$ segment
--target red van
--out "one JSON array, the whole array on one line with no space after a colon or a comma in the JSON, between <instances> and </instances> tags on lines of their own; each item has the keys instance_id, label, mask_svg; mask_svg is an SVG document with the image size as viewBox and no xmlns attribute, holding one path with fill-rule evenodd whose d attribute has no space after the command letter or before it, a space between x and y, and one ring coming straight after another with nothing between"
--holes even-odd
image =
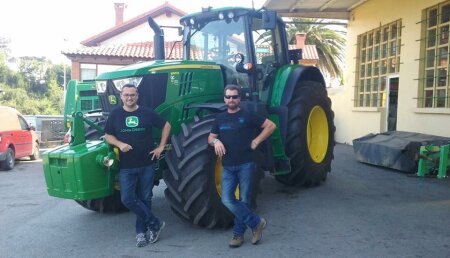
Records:
<instances>
[{"instance_id":1,"label":"red van","mask_svg":"<svg viewBox=\"0 0 450 258\"><path fill-rule=\"evenodd\" d=\"M11 170L15 164L15 159L29 156L31 160L35 160L39 158L39 141L37 135L34 130L17 110L13 108L4 106L0 106L0 167L5 170Z\"/></svg>"}]
</instances>

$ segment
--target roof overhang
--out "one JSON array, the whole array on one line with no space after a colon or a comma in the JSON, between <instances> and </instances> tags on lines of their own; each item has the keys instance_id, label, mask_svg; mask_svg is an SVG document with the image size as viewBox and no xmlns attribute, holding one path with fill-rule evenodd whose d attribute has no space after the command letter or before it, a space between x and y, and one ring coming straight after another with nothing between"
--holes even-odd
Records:
<instances>
[{"instance_id":1,"label":"roof overhang","mask_svg":"<svg viewBox=\"0 0 450 258\"><path fill-rule=\"evenodd\" d=\"M277 11L278 15L284 17L298 17L313 18L336 19L344 19L348 20L350 16L350 11L368 0L266 0L263 6L271 10Z\"/></svg>"}]
</instances>

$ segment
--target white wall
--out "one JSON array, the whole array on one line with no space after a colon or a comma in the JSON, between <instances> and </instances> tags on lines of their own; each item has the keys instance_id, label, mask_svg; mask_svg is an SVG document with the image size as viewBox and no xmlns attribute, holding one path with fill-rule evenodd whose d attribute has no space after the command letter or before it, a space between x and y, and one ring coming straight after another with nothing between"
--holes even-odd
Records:
<instances>
[{"instance_id":1,"label":"white wall","mask_svg":"<svg viewBox=\"0 0 450 258\"><path fill-rule=\"evenodd\" d=\"M336 141L343 143L351 143L353 139L372 133L384 132L386 125L386 108L355 108L353 101L355 97L354 93L357 49L357 36L364 33L402 18L402 42L400 58L401 60L399 76L399 82L397 122L397 130L417 132L442 136L450 137L450 108L444 109L417 109L417 98L419 83L418 79L419 75L420 37L421 25L417 23L421 21L422 10L442 2L437 0L398 0L394 1L388 0L371 0L366 2L352 11L348 27L345 80L345 85L341 88L328 90L333 103L333 109L335 113L336 135Z\"/></svg>"},{"instance_id":2,"label":"white wall","mask_svg":"<svg viewBox=\"0 0 450 258\"><path fill-rule=\"evenodd\" d=\"M144 42L153 41L153 31L150 27L147 22L142 24L115 36L103 42L102 41L102 45L117 44L121 44L133 42ZM169 19L165 14L159 16L154 19L160 26L180 26L179 21L180 17L173 14ZM163 28L164 33L165 37L165 41L170 41L181 40L181 36L178 35L178 30L171 28Z\"/></svg>"}]
</instances>

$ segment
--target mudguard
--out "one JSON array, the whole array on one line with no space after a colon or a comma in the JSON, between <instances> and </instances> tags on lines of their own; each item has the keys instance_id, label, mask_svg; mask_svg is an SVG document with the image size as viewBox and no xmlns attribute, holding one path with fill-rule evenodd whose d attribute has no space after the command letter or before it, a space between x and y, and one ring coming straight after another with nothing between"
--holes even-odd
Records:
<instances>
[{"instance_id":1,"label":"mudguard","mask_svg":"<svg viewBox=\"0 0 450 258\"><path fill-rule=\"evenodd\" d=\"M312 66L290 65L285 65L277 71L271 96L272 96L270 104L269 114L277 115L279 118L279 127L281 135L281 140L284 146L285 145L288 110L286 107L291 99L296 86L299 81L314 81L320 83L325 86L325 81L319 69Z\"/></svg>"},{"instance_id":2,"label":"mudguard","mask_svg":"<svg viewBox=\"0 0 450 258\"><path fill-rule=\"evenodd\" d=\"M287 79L283 89L281 98L279 101L280 105L284 106L288 104L292 97L292 93L294 92L295 87L299 81L313 81L317 82L321 84L325 87L325 80L322 75L322 74L318 68L313 66L309 66L293 65L292 69L288 75L288 79ZM278 86L283 86L282 84Z\"/></svg>"}]
</instances>

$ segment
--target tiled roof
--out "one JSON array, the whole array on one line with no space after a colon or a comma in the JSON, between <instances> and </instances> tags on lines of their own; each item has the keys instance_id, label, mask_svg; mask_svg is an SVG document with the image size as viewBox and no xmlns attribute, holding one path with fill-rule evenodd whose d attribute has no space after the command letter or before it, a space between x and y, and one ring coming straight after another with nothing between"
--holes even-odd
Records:
<instances>
[{"instance_id":1,"label":"tiled roof","mask_svg":"<svg viewBox=\"0 0 450 258\"><path fill-rule=\"evenodd\" d=\"M187 14L187 13L175 7L167 2L164 3L164 4L153 9L138 16L119 25L113 27L105 31L91 37L81 42L82 45L89 46L96 46L105 41L117 35L133 28L143 23L147 23L148 16L154 17L153 18L165 13L171 13L175 14L179 16L183 16Z\"/></svg>"},{"instance_id":2,"label":"tiled roof","mask_svg":"<svg viewBox=\"0 0 450 258\"><path fill-rule=\"evenodd\" d=\"M302 59L307 60L318 60L319 58L317 50L316 45L306 45L305 45L303 50L302 48ZM294 45L289 45L289 49L294 49L297 47Z\"/></svg>"},{"instance_id":3,"label":"tiled roof","mask_svg":"<svg viewBox=\"0 0 450 258\"><path fill-rule=\"evenodd\" d=\"M67 56L90 56L117 57L146 59L150 60L154 58L154 51L153 42L142 42L140 43L132 43L116 45L105 45L93 47L86 47L84 46L80 48L72 50L68 50L61 52ZM165 42L165 49L166 59L182 59L183 55L183 47L181 42L176 42L170 57L168 56L172 49L174 42Z\"/></svg>"},{"instance_id":4,"label":"tiled roof","mask_svg":"<svg viewBox=\"0 0 450 258\"><path fill-rule=\"evenodd\" d=\"M133 43L114 45L105 45L93 47L87 47L83 46L77 49L63 51L62 53L67 56L93 56L135 58L147 60L151 60L154 59L154 53L153 42L142 42L138 43ZM182 59L183 55L183 47L182 42L165 42L165 49L166 59L174 59L172 60ZM315 45L306 45L302 52L302 59L307 60L317 60L319 59L316 47ZM195 51L192 53L194 59L202 59L202 51ZM296 46L289 46L290 49L294 49ZM175 43L175 45L172 50L172 46ZM168 55L172 52L170 56Z\"/></svg>"}]
</instances>

